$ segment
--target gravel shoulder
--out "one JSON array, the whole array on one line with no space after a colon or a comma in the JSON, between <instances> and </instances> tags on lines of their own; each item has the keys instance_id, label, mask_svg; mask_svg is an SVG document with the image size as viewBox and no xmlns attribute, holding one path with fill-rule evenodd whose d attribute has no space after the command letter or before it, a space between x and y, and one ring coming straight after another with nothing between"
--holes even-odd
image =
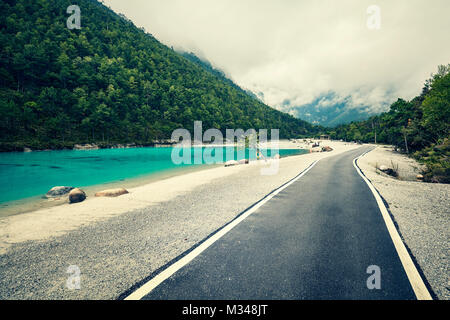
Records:
<instances>
[{"instance_id":1,"label":"gravel shoulder","mask_svg":"<svg viewBox=\"0 0 450 320\"><path fill-rule=\"evenodd\" d=\"M425 183L416 181L416 175L420 173L421 165L412 159L397 153L387 146L379 146L358 160L358 165L389 205L390 212L395 220L398 229L405 243L419 265L428 282L438 299L450 300L450 275L448 254L449 250L450 222L449 216L450 200L450 185ZM376 170L376 166L385 165L392 168L392 162L396 167L398 164L399 179L395 179Z\"/></svg>"},{"instance_id":2,"label":"gravel shoulder","mask_svg":"<svg viewBox=\"0 0 450 320\"><path fill-rule=\"evenodd\" d=\"M131 190L130 194L113 199L93 199L77 205L66 205L6 218L0 221L0 243L4 247L0 254L0 299L116 299L121 294L190 248L234 218L241 212L273 190L299 174L315 160L335 155L359 147L354 145L329 142L334 151L323 153L314 153L280 159L278 173L274 175L261 175L261 166L257 164L215 168L187 174L160 181ZM66 283L76 275L69 271L79 268L80 273L80 289L70 290ZM75 269L67 269L75 265Z\"/></svg>"}]
</instances>

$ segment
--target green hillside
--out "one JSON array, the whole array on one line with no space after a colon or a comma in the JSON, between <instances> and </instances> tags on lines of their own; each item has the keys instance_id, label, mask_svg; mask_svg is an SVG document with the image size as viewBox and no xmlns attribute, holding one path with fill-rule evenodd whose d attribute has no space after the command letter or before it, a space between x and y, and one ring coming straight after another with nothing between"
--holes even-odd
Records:
<instances>
[{"instance_id":1,"label":"green hillside","mask_svg":"<svg viewBox=\"0 0 450 320\"><path fill-rule=\"evenodd\" d=\"M228 128L279 128L281 138L297 137L317 133L319 129L306 122L275 110L248 95L235 85L187 59L159 42L151 35L136 27L126 18L118 15L95 0L5 0L0 2L0 40L2 44L0 55L0 150L21 150L24 146L38 149L71 147L76 143L97 143L105 146L117 143L151 144L155 140L169 138L173 130L181 127L192 129L194 120L202 120L204 128L217 128L221 130ZM77 4L81 10L81 30L69 30L66 26L67 6Z\"/></svg>"}]
</instances>

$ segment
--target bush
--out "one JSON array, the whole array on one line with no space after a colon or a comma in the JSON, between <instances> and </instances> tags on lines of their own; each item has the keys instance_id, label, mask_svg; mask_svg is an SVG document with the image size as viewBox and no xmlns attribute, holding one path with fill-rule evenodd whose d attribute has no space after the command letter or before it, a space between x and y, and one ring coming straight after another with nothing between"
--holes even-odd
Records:
<instances>
[{"instance_id":1,"label":"bush","mask_svg":"<svg viewBox=\"0 0 450 320\"><path fill-rule=\"evenodd\" d=\"M450 183L450 163L449 159L450 147L450 143L448 138L446 138L433 145L429 147L415 153L414 152L414 157L420 162L425 164L427 168L425 172L423 172L424 177L424 181L430 182L441 183Z\"/></svg>"}]
</instances>

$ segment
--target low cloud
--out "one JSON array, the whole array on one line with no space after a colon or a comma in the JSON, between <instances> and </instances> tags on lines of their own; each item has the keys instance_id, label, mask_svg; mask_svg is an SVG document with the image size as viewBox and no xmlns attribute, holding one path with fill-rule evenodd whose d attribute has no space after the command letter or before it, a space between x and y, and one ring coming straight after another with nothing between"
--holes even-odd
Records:
<instances>
[{"instance_id":1,"label":"low cloud","mask_svg":"<svg viewBox=\"0 0 450 320\"><path fill-rule=\"evenodd\" d=\"M449 64L450 43L447 39L450 28L450 2L446 0L387 0L377 1L323 0L285 0L281 1L265 0L136 0L132 1L106 0L103 2L117 12L123 13L138 26L144 28L162 42L167 45L193 52L206 58L223 71L242 87L249 89L258 94L268 105L292 113L292 108L308 104L321 97L318 107L345 102L347 108L367 109L371 112L380 112L399 97L409 99L420 93L423 83L439 64ZM370 30L367 26L367 8L371 5L377 5L381 10L381 26L379 30Z\"/></svg>"}]
</instances>

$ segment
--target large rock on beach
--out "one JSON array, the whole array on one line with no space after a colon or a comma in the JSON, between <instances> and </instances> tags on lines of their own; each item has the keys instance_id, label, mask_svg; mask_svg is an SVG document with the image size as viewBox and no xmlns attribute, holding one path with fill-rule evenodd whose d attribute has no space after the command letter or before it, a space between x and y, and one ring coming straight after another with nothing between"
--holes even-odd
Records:
<instances>
[{"instance_id":1,"label":"large rock on beach","mask_svg":"<svg viewBox=\"0 0 450 320\"><path fill-rule=\"evenodd\" d=\"M122 188L118 188L114 189L110 189L101 191L96 193L95 196L96 197L117 197L129 193L126 189Z\"/></svg>"},{"instance_id":2,"label":"large rock on beach","mask_svg":"<svg viewBox=\"0 0 450 320\"><path fill-rule=\"evenodd\" d=\"M71 190L69 194L69 199L70 203L78 203L83 201L86 199L86 195L84 191L78 188L74 188L76 189Z\"/></svg>"},{"instance_id":3,"label":"large rock on beach","mask_svg":"<svg viewBox=\"0 0 450 320\"><path fill-rule=\"evenodd\" d=\"M238 161L234 160L230 160L226 162L225 163L225 167L227 167L234 166L239 164Z\"/></svg>"},{"instance_id":4,"label":"large rock on beach","mask_svg":"<svg viewBox=\"0 0 450 320\"><path fill-rule=\"evenodd\" d=\"M65 186L56 186L52 188L45 194L46 198L57 198L66 195L72 190L74 189L73 187Z\"/></svg>"}]
</instances>

